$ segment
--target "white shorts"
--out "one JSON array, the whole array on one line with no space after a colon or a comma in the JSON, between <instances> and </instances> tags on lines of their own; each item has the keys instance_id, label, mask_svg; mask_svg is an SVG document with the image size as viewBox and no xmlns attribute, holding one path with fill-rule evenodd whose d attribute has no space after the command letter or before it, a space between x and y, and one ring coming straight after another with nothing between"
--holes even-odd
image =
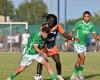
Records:
<instances>
[{"instance_id":1,"label":"white shorts","mask_svg":"<svg viewBox=\"0 0 100 80\"><path fill-rule=\"evenodd\" d=\"M31 64L32 64L33 59L34 60L40 63L41 63L44 58L41 54L32 55L26 54L23 56L23 58L20 65L23 66L27 67L28 66Z\"/></svg>"},{"instance_id":2,"label":"white shorts","mask_svg":"<svg viewBox=\"0 0 100 80\"><path fill-rule=\"evenodd\" d=\"M76 51L78 55L79 54L82 53L86 54L86 46L84 45L78 45L74 44L75 53Z\"/></svg>"},{"instance_id":3,"label":"white shorts","mask_svg":"<svg viewBox=\"0 0 100 80\"><path fill-rule=\"evenodd\" d=\"M3 43L0 43L0 48L3 48Z\"/></svg>"}]
</instances>

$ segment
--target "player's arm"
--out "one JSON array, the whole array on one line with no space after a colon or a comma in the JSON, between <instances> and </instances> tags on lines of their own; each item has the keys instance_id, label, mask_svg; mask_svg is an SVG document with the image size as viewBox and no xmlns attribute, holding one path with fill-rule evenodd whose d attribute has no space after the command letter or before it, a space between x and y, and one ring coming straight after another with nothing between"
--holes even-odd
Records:
<instances>
[{"instance_id":1,"label":"player's arm","mask_svg":"<svg viewBox=\"0 0 100 80\"><path fill-rule=\"evenodd\" d=\"M45 42L42 50L47 54L48 52L47 48L47 44Z\"/></svg>"},{"instance_id":2,"label":"player's arm","mask_svg":"<svg viewBox=\"0 0 100 80\"><path fill-rule=\"evenodd\" d=\"M73 27L73 30L71 31L69 35L65 33L63 35L65 39L66 37L67 41L69 40L78 41L80 40L77 38L73 38L73 35L75 31Z\"/></svg>"},{"instance_id":3,"label":"player's arm","mask_svg":"<svg viewBox=\"0 0 100 80\"><path fill-rule=\"evenodd\" d=\"M68 40L72 40L72 36L71 38L64 30L61 25L58 25L58 29L59 33L63 35L63 37L67 39Z\"/></svg>"},{"instance_id":4,"label":"player's arm","mask_svg":"<svg viewBox=\"0 0 100 80\"><path fill-rule=\"evenodd\" d=\"M98 35L96 33L95 25L93 24L91 31L92 34L96 42L96 47L99 43L98 42Z\"/></svg>"},{"instance_id":5,"label":"player's arm","mask_svg":"<svg viewBox=\"0 0 100 80\"><path fill-rule=\"evenodd\" d=\"M94 37L97 42L98 40L98 36L95 31L93 34L93 38Z\"/></svg>"},{"instance_id":6,"label":"player's arm","mask_svg":"<svg viewBox=\"0 0 100 80\"><path fill-rule=\"evenodd\" d=\"M75 31L76 31L78 27L75 25L75 26L71 31L69 35L70 35L72 38ZM79 42L80 41L79 38L73 38L73 40Z\"/></svg>"},{"instance_id":7,"label":"player's arm","mask_svg":"<svg viewBox=\"0 0 100 80\"><path fill-rule=\"evenodd\" d=\"M71 38L72 37L75 31L75 29L73 28L70 33Z\"/></svg>"},{"instance_id":8,"label":"player's arm","mask_svg":"<svg viewBox=\"0 0 100 80\"><path fill-rule=\"evenodd\" d=\"M47 55L42 51L40 51L42 50L38 48L38 44L34 44L34 48L37 52L38 53L42 54L46 59Z\"/></svg>"}]
</instances>

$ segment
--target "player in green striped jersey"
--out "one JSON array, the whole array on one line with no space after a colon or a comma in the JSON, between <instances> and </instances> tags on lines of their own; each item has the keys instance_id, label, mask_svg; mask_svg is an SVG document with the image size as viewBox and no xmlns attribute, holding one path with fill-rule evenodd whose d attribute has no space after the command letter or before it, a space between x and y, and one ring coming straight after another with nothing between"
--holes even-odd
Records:
<instances>
[{"instance_id":1,"label":"player in green striped jersey","mask_svg":"<svg viewBox=\"0 0 100 80\"><path fill-rule=\"evenodd\" d=\"M70 34L71 37L75 31L76 32L76 36L74 36L80 40L77 42L75 42L74 47L74 48L78 55L78 58L74 68L73 67L72 73L71 80L77 80L76 74L79 73L79 78L80 80L84 80L83 71L83 67L85 59L86 48L85 44L86 46L86 39L90 32L91 33L92 33L94 37L96 40L97 42L97 37L95 28L94 24L90 21L90 17L91 15L89 11L85 11L83 14L83 20L80 21L76 23L75 27L73 29Z\"/></svg>"},{"instance_id":2,"label":"player in green striped jersey","mask_svg":"<svg viewBox=\"0 0 100 80\"><path fill-rule=\"evenodd\" d=\"M11 73L11 74L7 80L12 80L23 71L24 71L25 68L29 66L32 62L33 60L38 62L39 63L43 64L43 66L44 64L47 69L49 74L50 74L51 78L51 80L56 80L56 77L51 66L48 62L46 54L44 52L43 53L41 49L43 49L44 43L49 33L49 31L48 27L45 27L50 25L46 24L42 25L44 26L40 32L40 33L35 34L31 35L31 37L29 39L28 43L25 48L22 60L20 65L16 70L15 72Z\"/></svg>"}]
</instances>

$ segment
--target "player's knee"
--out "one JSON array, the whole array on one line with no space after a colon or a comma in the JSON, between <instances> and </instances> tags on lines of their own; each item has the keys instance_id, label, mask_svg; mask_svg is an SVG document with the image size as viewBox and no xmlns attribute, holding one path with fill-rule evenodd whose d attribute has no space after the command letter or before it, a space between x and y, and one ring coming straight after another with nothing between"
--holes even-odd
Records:
<instances>
[{"instance_id":1,"label":"player's knee","mask_svg":"<svg viewBox=\"0 0 100 80\"><path fill-rule=\"evenodd\" d=\"M18 70L19 70L19 72L25 71L24 70L25 68L21 66L20 66Z\"/></svg>"},{"instance_id":2,"label":"player's knee","mask_svg":"<svg viewBox=\"0 0 100 80\"><path fill-rule=\"evenodd\" d=\"M61 64L60 60L56 60L55 63L61 65Z\"/></svg>"},{"instance_id":3,"label":"player's knee","mask_svg":"<svg viewBox=\"0 0 100 80\"><path fill-rule=\"evenodd\" d=\"M41 64L42 64L47 67L48 67L48 65L49 63L44 60L42 60Z\"/></svg>"},{"instance_id":4,"label":"player's knee","mask_svg":"<svg viewBox=\"0 0 100 80\"><path fill-rule=\"evenodd\" d=\"M39 68L43 66L41 65L43 64L39 63L37 64L37 68Z\"/></svg>"}]
</instances>

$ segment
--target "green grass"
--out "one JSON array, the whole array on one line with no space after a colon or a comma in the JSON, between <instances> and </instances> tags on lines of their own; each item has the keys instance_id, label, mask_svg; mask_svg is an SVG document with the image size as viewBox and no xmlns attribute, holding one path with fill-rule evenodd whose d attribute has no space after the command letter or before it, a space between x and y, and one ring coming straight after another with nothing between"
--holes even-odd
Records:
<instances>
[{"instance_id":1,"label":"green grass","mask_svg":"<svg viewBox=\"0 0 100 80\"><path fill-rule=\"evenodd\" d=\"M8 53L10 54L5 53L1 53L3 54L0 54L0 80L4 80L8 77L9 73L13 71L17 68L20 63L22 57L21 54L14 54ZM84 72L85 76L86 79L84 80L100 80L100 54L98 53L89 53L88 55L87 53L86 59ZM71 71L73 67L76 60L76 56L77 58L76 54L72 53L64 53L60 54L61 58L62 68L62 74L65 79L66 80L68 80L71 75ZM33 75L35 75L36 71L36 64L38 63L34 62L33 63L30 67L29 67L21 74L14 79L17 80L32 80ZM50 77L49 76L45 68L44 67L43 74L45 80L49 80ZM55 71L56 72L54 61L50 58L49 59L50 63L52 64Z\"/></svg>"}]
</instances>

